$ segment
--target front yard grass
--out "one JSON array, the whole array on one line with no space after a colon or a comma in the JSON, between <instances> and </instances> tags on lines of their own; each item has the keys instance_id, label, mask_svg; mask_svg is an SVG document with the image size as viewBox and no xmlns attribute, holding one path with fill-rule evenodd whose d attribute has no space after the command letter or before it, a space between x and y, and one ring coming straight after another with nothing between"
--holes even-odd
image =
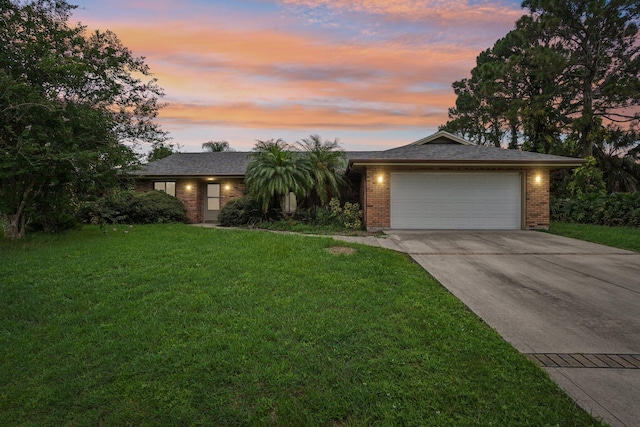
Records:
<instances>
[{"instance_id":1,"label":"front yard grass","mask_svg":"<svg viewBox=\"0 0 640 427\"><path fill-rule=\"evenodd\" d=\"M640 252L640 228L628 227L614 227L598 225L552 222L549 231L554 234L560 235L615 247Z\"/></svg>"},{"instance_id":2,"label":"front yard grass","mask_svg":"<svg viewBox=\"0 0 640 427\"><path fill-rule=\"evenodd\" d=\"M488 426L600 425L565 395L542 370L518 353L404 254L358 245L354 254L328 251L328 247L349 245L326 238L246 231L207 229L174 224L110 229L106 237L94 226L56 236L33 236L21 242L0 241L0 425L294 425L359 426L379 425Z\"/></svg>"},{"instance_id":3,"label":"front yard grass","mask_svg":"<svg viewBox=\"0 0 640 427\"><path fill-rule=\"evenodd\" d=\"M255 223L252 228L255 228L265 230L289 232L303 234L326 235L339 235L364 236L374 234L383 234L381 233L372 233L358 229L350 229L342 226L332 225L309 224L294 220L279 220L281 221Z\"/></svg>"}]
</instances>

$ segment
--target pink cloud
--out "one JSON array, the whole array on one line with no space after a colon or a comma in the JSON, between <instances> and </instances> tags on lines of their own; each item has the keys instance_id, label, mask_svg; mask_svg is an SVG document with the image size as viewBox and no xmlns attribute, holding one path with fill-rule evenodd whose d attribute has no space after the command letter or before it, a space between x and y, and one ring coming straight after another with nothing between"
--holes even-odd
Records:
<instances>
[{"instance_id":1,"label":"pink cloud","mask_svg":"<svg viewBox=\"0 0 640 427\"><path fill-rule=\"evenodd\" d=\"M469 23L498 25L507 23L511 25L523 14L520 8L505 5L498 2L486 2L471 5L465 0L329 0L279 0L286 5L312 8L325 7L330 9L378 15L391 20L420 21L427 21L431 24L445 25Z\"/></svg>"},{"instance_id":2,"label":"pink cloud","mask_svg":"<svg viewBox=\"0 0 640 427\"><path fill-rule=\"evenodd\" d=\"M247 128L264 129L389 129L407 127L429 127L437 126L441 119L438 114L433 114L426 111L415 111L405 114L398 112L392 114L387 110L379 110L367 108L340 109L325 107L308 106L297 104L279 107L268 107L247 103L236 103L220 105L195 105L172 103L163 110L160 116L163 121L174 121L180 123L194 123L227 126L241 126Z\"/></svg>"},{"instance_id":3,"label":"pink cloud","mask_svg":"<svg viewBox=\"0 0 640 427\"><path fill-rule=\"evenodd\" d=\"M467 76L479 51L464 39L454 27L450 27L453 37L438 34L393 32L393 37L362 38L306 30L296 27L265 25L262 17L259 25L248 19L239 24L211 25L204 15L195 13L191 19L170 17L141 21L124 19L88 22L89 26L112 29L136 55L144 55L160 85L166 89L168 107L161 111L160 117L167 130L206 126L223 129L288 129L313 132L325 129L353 130L434 128L447 121L447 108L454 105L455 97L450 87L452 82ZM280 4L305 7L319 5L351 13L368 13L388 19L414 21L422 19L442 25L458 16L457 27L464 21L479 25L480 20L515 21L514 10L492 3L471 7L462 2L397 0L393 2L378 0L281 0ZM176 3L172 0L156 3L136 3L136 8L147 7L169 12Z\"/></svg>"},{"instance_id":4,"label":"pink cloud","mask_svg":"<svg viewBox=\"0 0 640 427\"><path fill-rule=\"evenodd\" d=\"M355 43L337 44L302 35L270 30L238 33L222 29L198 28L174 22L164 27L116 26L115 31L134 52L145 52L154 71L173 102L161 115L166 118L187 119L186 111L193 115L190 120L197 121L229 123L250 127L349 127L418 125L427 122L437 125L446 122L446 110L455 100L449 87L453 76L462 77L470 68L475 51L463 48L443 47L418 50L400 46L392 42L369 45Z\"/></svg>"}]
</instances>

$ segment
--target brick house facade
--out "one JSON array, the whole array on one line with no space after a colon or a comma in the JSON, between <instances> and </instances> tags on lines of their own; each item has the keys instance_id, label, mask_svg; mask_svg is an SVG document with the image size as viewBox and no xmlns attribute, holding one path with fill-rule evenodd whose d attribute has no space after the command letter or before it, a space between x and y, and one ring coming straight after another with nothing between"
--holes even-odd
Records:
<instances>
[{"instance_id":1,"label":"brick house facade","mask_svg":"<svg viewBox=\"0 0 640 427\"><path fill-rule=\"evenodd\" d=\"M454 135L441 131L435 134L405 146L378 152L347 152L348 164L345 173L357 195L363 210L363 221L369 231L393 228L458 228L454 220L441 214L442 224L438 224L436 216L431 211L441 207L446 212L465 213L459 228L470 228L478 224L478 228L500 228L504 223L479 221L497 212L498 216L507 211L503 207L510 207L507 229L547 229L550 221L549 185L551 169L576 167L585 162L580 159L474 145ZM185 206L189 222L199 223L217 219L216 212L231 200L241 197L245 191L244 174L252 153L242 152L222 152L218 153L178 153L147 165L135 174L137 191L152 191L158 183L161 190L165 184ZM403 174L418 177L412 193L398 180L393 184L392 180ZM438 174L452 177L453 181L441 180L439 184L426 185L428 179ZM414 209L412 223L399 223L398 218ZM500 181L504 178L511 186L508 195L501 195ZM450 197L428 199L427 191L437 191ZM404 209L398 202L399 194L405 195L405 204L415 206ZM495 184L492 188L481 181L491 178ZM422 177L425 184L424 193L420 186ZM447 188L447 182L454 184Z\"/></svg>"},{"instance_id":2,"label":"brick house facade","mask_svg":"<svg viewBox=\"0 0 640 427\"><path fill-rule=\"evenodd\" d=\"M161 177L154 179L148 179L140 178L136 180L135 186L135 190L143 192L154 190L154 182L175 182L175 197L182 202L185 207L189 223L200 223L205 222L204 215L205 197L207 189L207 184L215 182L220 184L220 207L226 205L229 201L240 198L244 195L244 180L241 178L221 178L214 181L200 178L186 178Z\"/></svg>"},{"instance_id":3,"label":"brick house facade","mask_svg":"<svg viewBox=\"0 0 640 427\"><path fill-rule=\"evenodd\" d=\"M360 179L360 199L363 209L363 221L368 230L427 228L440 229L452 228L481 229L548 229L550 222L550 171L559 168L572 168L583 164L585 160L558 156L475 145L463 139L442 130L435 134L405 146L379 152L355 153L350 157L347 175L357 175ZM492 184L483 186L484 180Z\"/></svg>"},{"instance_id":4,"label":"brick house facade","mask_svg":"<svg viewBox=\"0 0 640 427\"><path fill-rule=\"evenodd\" d=\"M449 168L428 168L381 166L374 166L366 168L361 185L361 196L363 211L363 220L368 230L382 230L391 228L391 189L389 176L394 172L405 171L419 172L436 171L441 172L472 171L477 172L490 170L495 172L497 169L462 168L455 169ZM516 171L521 173L523 177L523 192L524 196L522 229L548 229L550 224L549 181L549 168L543 168L504 168L503 171Z\"/></svg>"}]
</instances>

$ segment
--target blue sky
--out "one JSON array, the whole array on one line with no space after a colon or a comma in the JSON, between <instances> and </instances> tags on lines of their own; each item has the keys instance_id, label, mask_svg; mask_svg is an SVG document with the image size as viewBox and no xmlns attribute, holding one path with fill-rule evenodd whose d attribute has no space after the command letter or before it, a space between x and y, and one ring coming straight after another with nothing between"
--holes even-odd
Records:
<instances>
[{"instance_id":1,"label":"blue sky","mask_svg":"<svg viewBox=\"0 0 640 427\"><path fill-rule=\"evenodd\" d=\"M90 29L113 30L135 55L143 56L166 93L167 106L160 114L160 122L183 151L201 151L201 144L210 140L227 140L235 150L250 150L257 139L282 138L291 143L314 133L331 140L338 138L346 150L365 150L389 148L406 144L432 133L447 120L447 109L456 102L450 83L468 76L477 55L513 28L516 20L525 13L517 2L506 1L386 0L259 0L245 1L191 0L75 0L78 7L72 20L81 22Z\"/></svg>"}]
</instances>

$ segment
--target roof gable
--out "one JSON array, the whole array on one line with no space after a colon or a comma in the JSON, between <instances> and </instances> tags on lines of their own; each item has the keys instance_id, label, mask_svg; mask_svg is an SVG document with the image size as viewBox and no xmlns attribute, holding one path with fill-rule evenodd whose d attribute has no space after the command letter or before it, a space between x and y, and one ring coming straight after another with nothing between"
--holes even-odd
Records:
<instances>
[{"instance_id":1,"label":"roof gable","mask_svg":"<svg viewBox=\"0 0 640 427\"><path fill-rule=\"evenodd\" d=\"M434 134L421 139L408 145L424 145L431 144L435 145L438 144L440 145L445 144L468 145L473 145L472 143L464 139L443 130L441 130Z\"/></svg>"}]
</instances>

